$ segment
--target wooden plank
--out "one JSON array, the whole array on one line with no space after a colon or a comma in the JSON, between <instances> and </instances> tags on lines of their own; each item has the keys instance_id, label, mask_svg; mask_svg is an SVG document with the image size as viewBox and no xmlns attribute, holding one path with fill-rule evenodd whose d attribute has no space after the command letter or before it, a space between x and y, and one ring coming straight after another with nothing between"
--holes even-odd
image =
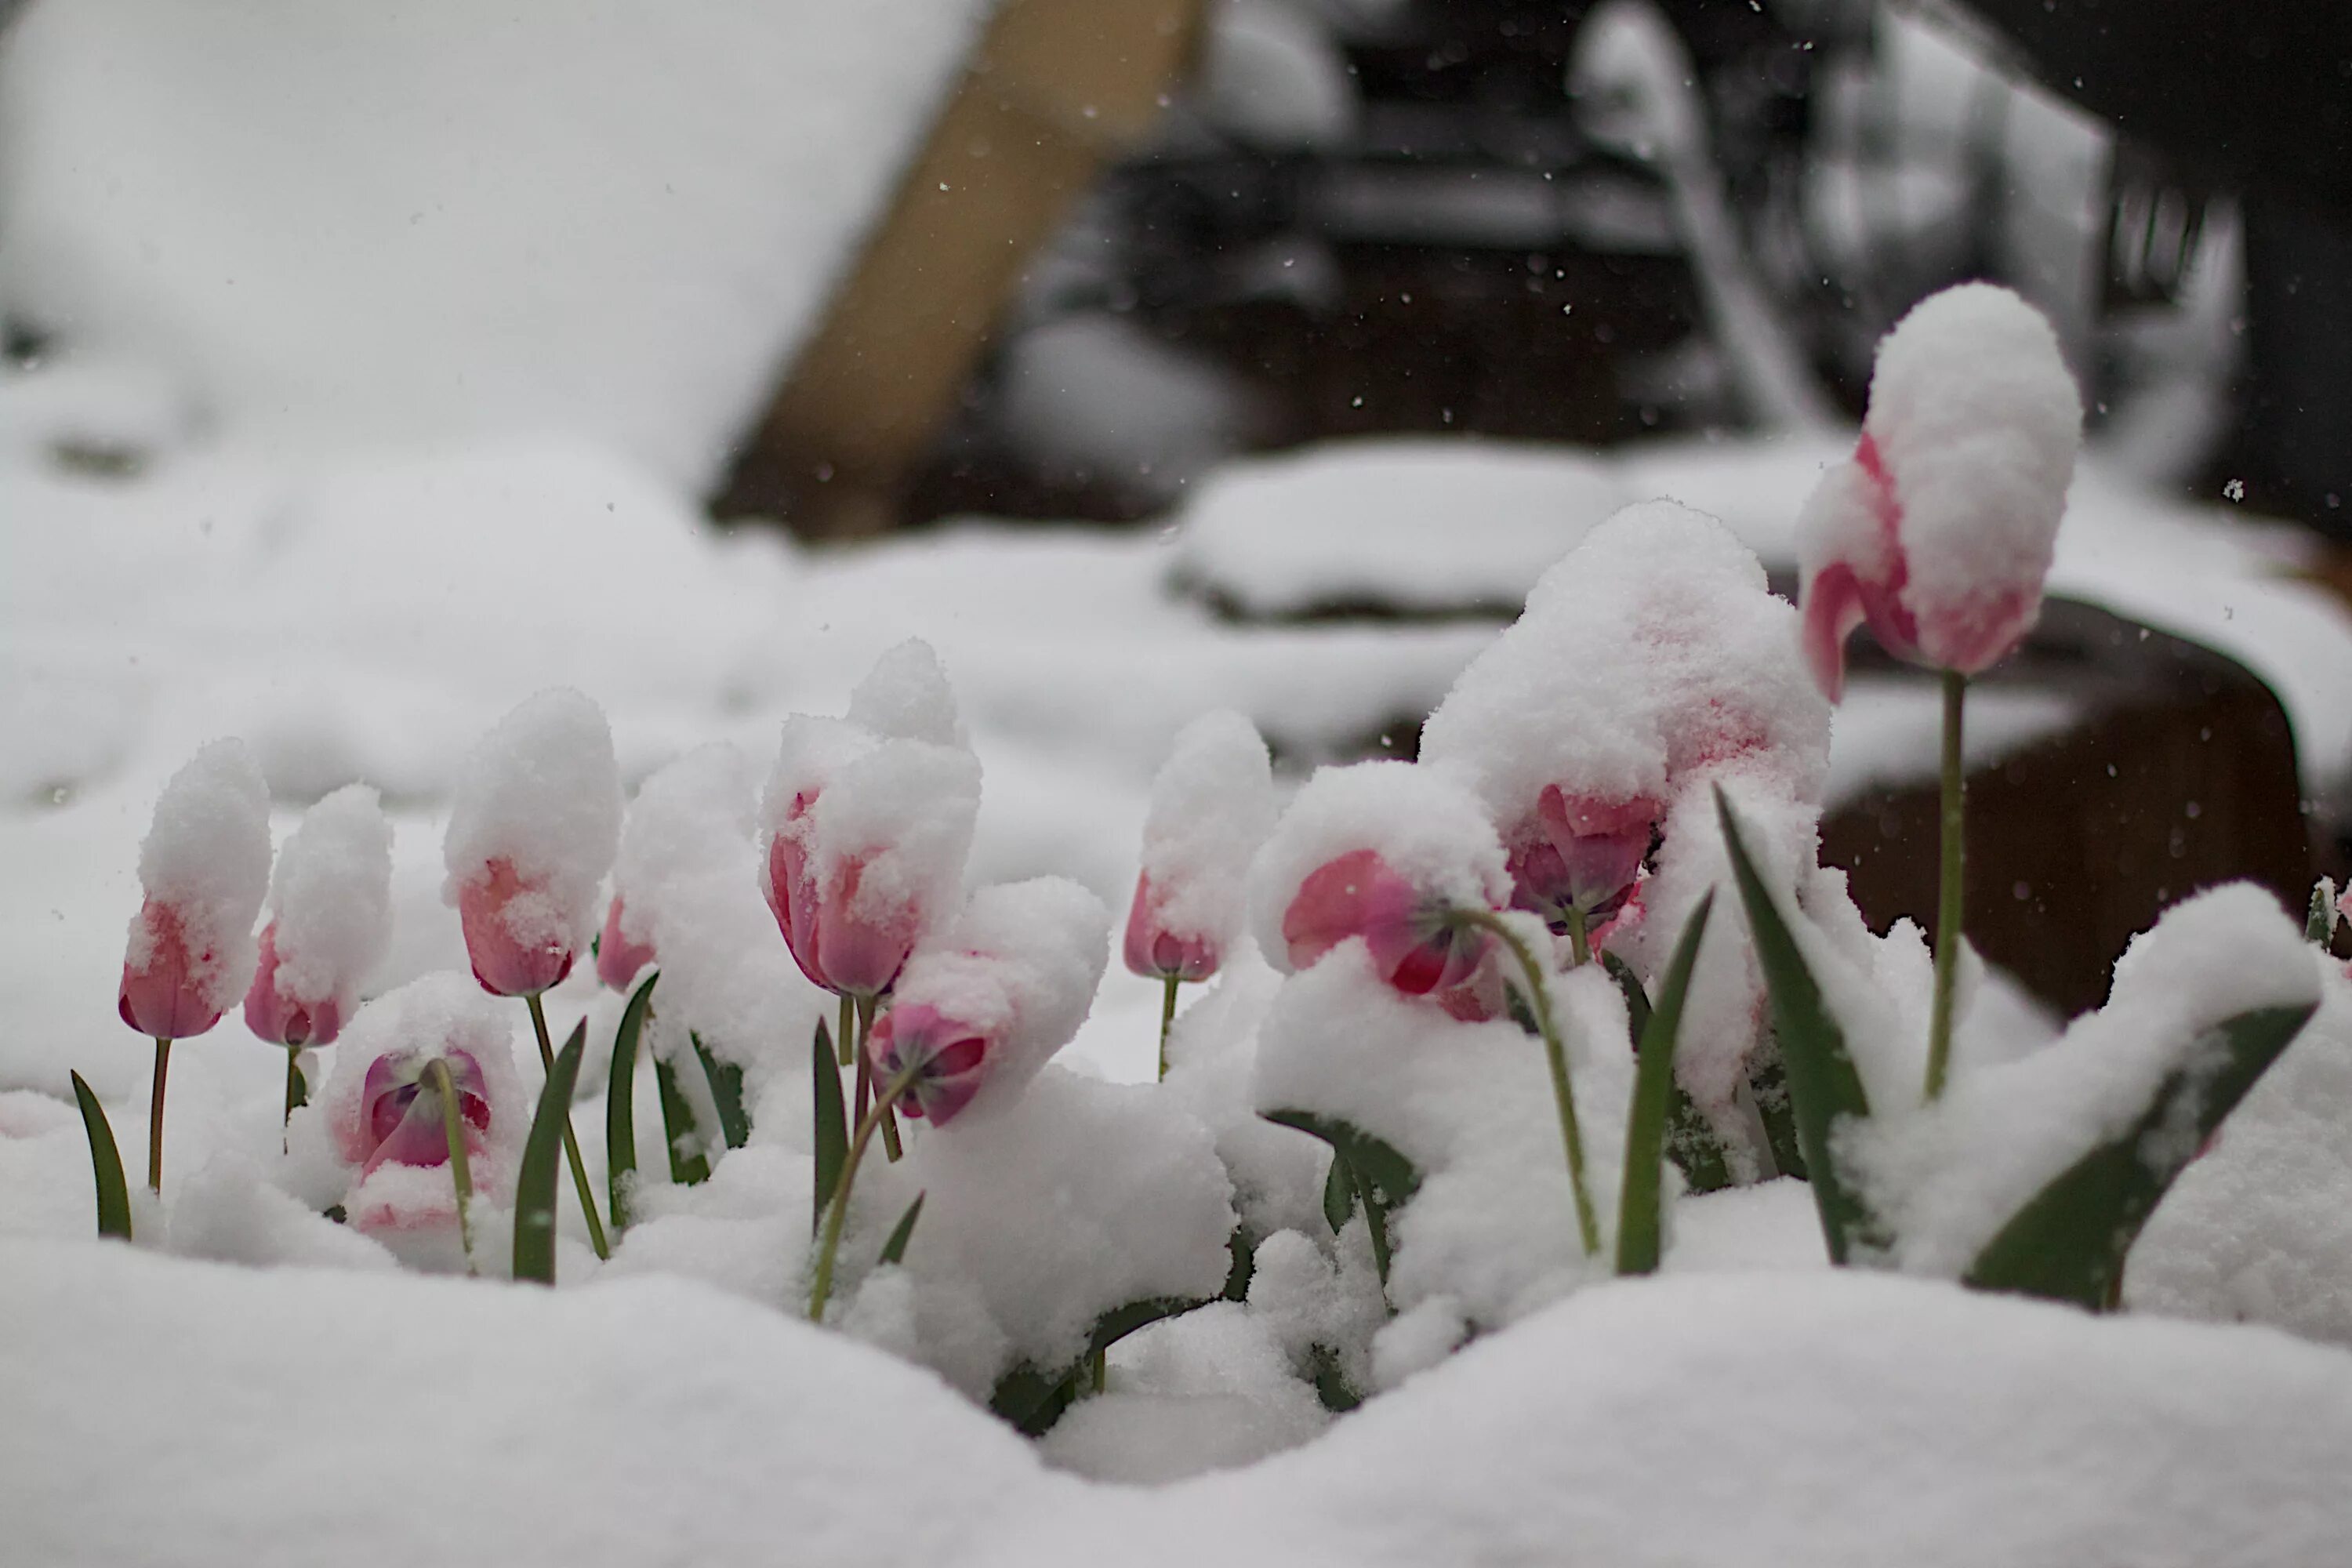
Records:
<instances>
[{"instance_id":1,"label":"wooden plank","mask_svg":"<svg viewBox=\"0 0 2352 1568\"><path fill-rule=\"evenodd\" d=\"M882 531L894 522L898 489L950 414L1030 261L1107 158L1149 129L1165 93L1188 66L1200 23L1200 0L1004 0L880 224L868 237L712 505L718 516L779 516L807 537L838 537Z\"/></svg>"}]
</instances>

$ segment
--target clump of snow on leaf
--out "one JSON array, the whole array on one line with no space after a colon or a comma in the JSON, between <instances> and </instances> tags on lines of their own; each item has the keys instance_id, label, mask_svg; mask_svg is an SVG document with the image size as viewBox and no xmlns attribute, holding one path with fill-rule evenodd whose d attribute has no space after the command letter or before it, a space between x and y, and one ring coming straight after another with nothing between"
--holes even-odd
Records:
<instances>
[{"instance_id":1,"label":"clump of snow on leaf","mask_svg":"<svg viewBox=\"0 0 2352 1568\"><path fill-rule=\"evenodd\" d=\"M269 913L275 927L278 990L285 997L334 997L348 1015L361 989L383 963L392 941L391 886L393 830L373 787L354 784L337 790L312 805L280 852L270 881Z\"/></svg>"},{"instance_id":2,"label":"clump of snow on leaf","mask_svg":"<svg viewBox=\"0 0 2352 1568\"><path fill-rule=\"evenodd\" d=\"M1178 734L1170 756L1154 778L1141 849L1141 872L1153 889L1158 927L1178 937L1205 940L1222 952L1238 933L1245 914L1244 887L1251 859L1274 826L1276 810L1267 747L1253 723L1238 711L1218 710L1195 720Z\"/></svg>"},{"instance_id":3,"label":"clump of snow on leaf","mask_svg":"<svg viewBox=\"0 0 2352 1568\"><path fill-rule=\"evenodd\" d=\"M1545 1051L1538 1041L1512 1022L1464 1023L1381 984L1361 943L1349 942L1285 984L1261 1028L1255 1095L1261 1111L1306 1111L1352 1126L1391 1145L1422 1173L1421 1187L1391 1218L1390 1297L1401 1312L1441 1297L1481 1328L1504 1325L1583 1283L1608 1276L1633 1067L1622 996L1596 964L1549 981L1566 1051L1583 1138L1586 1184L1604 1234L1598 1255L1583 1254Z\"/></svg>"},{"instance_id":4,"label":"clump of snow on leaf","mask_svg":"<svg viewBox=\"0 0 2352 1568\"><path fill-rule=\"evenodd\" d=\"M2230 1116L2211 1145L2177 1178L2131 1251L2123 1298L2130 1310L2215 1320L2260 1321L2307 1337L2352 1347L2352 1248L2347 1246L2347 1215L2352 1215L2352 985L2340 961L2312 950L2325 995L2320 1012Z\"/></svg>"},{"instance_id":5,"label":"clump of snow on leaf","mask_svg":"<svg viewBox=\"0 0 2352 1568\"><path fill-rule=\"evenodd\" d=\"M1869 1122L1845 1128L1843 1153L1861 1177L1865 1196L1892 1236L1893 1261L1908 1271L1957 1277L2030 1198L2093 1147L2123 1132L2144 1113L2168 1076L2218 1067L2212 1029L2248 1010L2315 1005L2320 990L2309 947L2268 892L2242 882L2213 889L2177 906L2133 943L2117 964L2109 1003L2071 1026L2056 1044L2017 1062L1955 1079L1939 1100L1905 1114L1882 1106ZM2147 1155L2170 1166L2195 1152L2196 1131L2183 1126L2153 1134L2168 1142Z\"/></svg>"},{"instance_id":6,"label":"clump of snow on leaf","mask_svg":"<svg viewBox=\"0 0 2352 1568\"><path fill-rule=\"evenodd\" d=\"M521 946L552 945L572 952L585 948L596 923L596 892L616 853L622 817L622 796L610 730L598 706L575 689L559 688L538 693L509 712L472 749L462 773L445 843L445 901L456 908L462 889L489 880L492 862L506 861L524 889L504 903L502 919L511 938Z\"/></svg>"},{"instance_id":7,"label":"clump of snow on leaf","mask_svg":"<svg viewBox=\"0 0 2352 1568\"><path fill-rule=\"evenodd\" d=\"M1298 792L1252 864L1248 879L1251 929L1265 958L1279 970L1291 968L1284 920L1305 881L1316 871L1346 855L1370 848L1431 901L1458 908L1499 908L1508 900L1511 887L1502 847L1484 807L1462 773L1444 767L1384 760L1319 769Z\"/></svg>"},{"instance_id":8,"label":"clump of snow on leaf","mask_svg":"<svg viewBox=\"0 0 2352 1568\"><path fill-rule=\"evenodd\" d=\"M188 982L214 1014L225 1012L241 997L254 972L256 948L253 928L270 879L269 797L266 783L243 742L226 738L207 744L173 775L158 800L150 830L141 846L138 874L148 900L169 908L177 918L191 965ZM143 911L130 923L126 962L134 970L151 963L155 934Z\"/></svg>"}]
</instances>

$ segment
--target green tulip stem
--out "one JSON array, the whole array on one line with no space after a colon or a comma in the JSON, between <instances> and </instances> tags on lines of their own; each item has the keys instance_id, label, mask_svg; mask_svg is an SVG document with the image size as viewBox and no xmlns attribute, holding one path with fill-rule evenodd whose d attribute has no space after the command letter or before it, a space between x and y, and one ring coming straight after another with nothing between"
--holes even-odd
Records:
<instances>
[{"instance_id":1,"label":"green tulip stem","mask_svg":"<svg viewBox=\"0 0 2352 1568\"><path fill-rule=\"evenodd\" d=\"M1967 676L1947 669L1942 676L1942 709L1939 886L1935 940L1932 1005L1925 1085L1925 1099L1935 1101L1944 1090L1948 1067L1958 964L1962 942L1964 872L1965 776L1962 760L1963 712Z\"/></svg>"},{"instance_id":2,"label":"green tulip stem","mask_svg":"<svg viewBox=\"0 0 2352 1568\"><path fill-rule=\"evenodd\" d=\"M858 1121L825 1221L811 1290L808 1318L814 1322L822 1322L832 1287L835 1260L855 1179L866 1149L878 1124L890 1116L891 1109L922 1070L924 1063L917 1060L890 1079Z\"/></svg>"},{"instance_id":3,"label":"green tulip stem","mask_svg":"<svg viewBox=\"0 0 2352 1568\"><path fill-rule=\"evenodd\" d=\"M562 1128L562 1144L583 1212L592 1245L600 1261L611 1256L604 1230L572 1129L569 1106L566 1106ZM555 1058L540 994L532 993L526 997L545 1072L553 1073Z\"/></svg>"},{"instance_id":4,"label":"green tulip stem","mask_svg":"<svg viewBox=\"0 0 2352 1568\"><path fill-rule=\"evenodd\" d=\"M455 1190L459 1233L468 1276L476 1274L469 1210L472 1188L461 1104L446 1060L437 1057L426 1066L425 1076L441 1104L448 1159Z\"/></svg>"}]
</instances>

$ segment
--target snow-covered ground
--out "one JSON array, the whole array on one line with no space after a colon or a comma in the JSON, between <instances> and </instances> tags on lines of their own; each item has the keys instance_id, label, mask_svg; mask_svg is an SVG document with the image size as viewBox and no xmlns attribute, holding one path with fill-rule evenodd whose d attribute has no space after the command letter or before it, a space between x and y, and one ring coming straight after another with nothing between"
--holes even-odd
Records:
<instances>
[{"instance_id":1,"label":"snow-covered ground","mask_svg":"<svg viewBox=\"0 0 2352 1568\"><path fill-rule=\"evenodd\" d=\"M558 1292L397 1274L383 1247L322 1218L278 1176L284 1054L229 1018L173 1053L163 1212L138 1192L138 1248L93 1245L90 1168L67 1074L93 1084L127 1152L144 1144L149 1047L114 1015L142 835L163 783L207 740L242 736L270 788L280 844L308 805L355 779L378 786L393 822L392 952L368 993L467 965L441 846L470 747L532 692L567 684L602 706L628 790L705 742L763 773L788 712L835 713L881 653L915 636L938 648L985 775L969 880L1066 875L1124 909L1155 773L1180 728L1213 708L1240 710L1273 742L1281 787L1432 708L1496 631L1475 617L1383 624L1225 619L1374 599L1427 612L1507 605L1622 501L1671 496L1721 518L1769 564L1788 565L1798 508L1844 436L1662 443L1602 454L1381 441L1229 467L1165 527L1118 533L973 522L852 552L709 529L692 504L876 203L977 9L955 0L901 0L849 26L711 0L668 30L613 9L536 5L444 52L414 17L251 3L198 16L156 0L34 5L1 68L0 303L60 328L65 354L0 376L0 1520L28 1563L606 1562L767 1557L913 1562L1284 1561L2327 1563L2352 1531L2352 1278L2346 1029L2289 1055L2148 1229L2126 1293L2134 1306L2259 1326L2122 1321L1823 1268L1810 1197L1785 1181L1680 1202L1663 1281L1601 1286L1529 1312L1436 1366L1465 1322L1399 1319L1366 1410L1335 1421L1295 1371L1318 1314L1360 1309L1367 1259L1269 1246L1248 1304L1213 1304L1115 1346L1107 1387L1033 1447L937 1375L873 1349L913 1335L912 1307L867 1295L846 1335L789 1317L808 1176L773 1141L730 1152L691 1205L654 1183L644 1224L601 1273L568 1214ZM1007 1334L1069 1330L1018 1321L1025 1268L1081 1276L1124 1250L1182 1280L1223 1268L1220 1159L1298 1163L1299 1142L1251 1118L1220 1024L1265 1005L1274 977L1239 960L1179 1032L1168 1090L1149 1090L1160 989L1114 966L1076 1041L991 1136L928 1139L867 1184L895 1200L932 1181L923 1247L948 1247ZM2283 696L2314 794L2352 773L2352 616L2294 577L2296 536L2145 491L2093 457L2078 475L2052 588L2234 653ZM1856 690L1833 740L1832 792L1925 771L1933 736L1916 693ZM775 940L740 964L784 1089L821 1003ZM575 1121L593 1128L619 1004L583 964L547 1004L594 1041ZM1987 692L1972 740L1995 752L2068 721L2065 704ZM1465 1094L1537 1107L1538 1070L1521 1050ZM1106 1215L1168 1221L1167 1257L1104 1243ZM1213 1157L1189 1108L1244 1096ZM1983 1013L1962 1030L1965 1053L2032 1021ZM660 1134L640 1092L640 1167L656 1168Z\"/></svg>"}]
</instances>

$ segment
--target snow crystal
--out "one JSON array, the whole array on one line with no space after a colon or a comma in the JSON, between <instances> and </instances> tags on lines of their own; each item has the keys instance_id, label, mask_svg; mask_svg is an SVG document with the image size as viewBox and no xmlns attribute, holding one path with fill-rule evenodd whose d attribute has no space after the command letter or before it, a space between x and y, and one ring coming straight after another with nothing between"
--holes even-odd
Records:
<instances>
[{"instance_id":1,"label":"snow crystal","mask_svg":"<svg viewBox=\"0 0 2352 1568\"><path fill-rule=\"evenodd\" d=\"M1273 828L1276 808L1267 748L1254 724L1242 714L1224 709L1204 715L1180 731L1167 761L1154 778L1141 854L1141 875L1150 882L1156 900L1156 927L1181 938L1203 939L1222 953L1239 932L1245 912L1245 888L1250 861Z\"/></svg>"},{"instance_id":2,"label":"snow crystal","mask_svg":"<svg viewBox=\"0 0 2352 1568\"><path fill-rule=\"evenodd\" d=\"M227 738L206 744L172 776L157 802L152 826L140 848L139 877L148 900L171 910L179 919L190 961L189 981L210 1011L223 1013L240 1000L253 975L256 951L253 927L269 882L269 800L266 784L242 742ZM130 923L126 963L142 970L151 960L153 933L142 910Z\"/></svg>"},{"instance_id":3,"label":"snow crystal","mask_svg":"<svg viewBox=\"0 0 2352 1568\"><path fill-rule=\"evenodd\" d=\"M537 694L509 713L473 748L460 781L444 845L444 901L457 908L461 889L488 879L493 862L506 861L526 891L505 904L503 917L513 939L521 946L557 945L570 952L584 951L598 922L597 891L616 854L622 815L621 792L609 727L594 703L575 690L560 687Z\"/></svg>"},{"instance_id":4,"label":"snow crystal","mask_svg":"<svg viewBox=\"0 0 2352 1568\"><path fill-rule=\"evenodd\" d=\"M2096 1143L2126 1130L2145 1111L2158 1083L2176 1071L2198 1069L2212 1048L2205 1037L2221 1021L2250 1009L2316 1004L2320 986L2311 950L2269 893L2242 882L2213 889L2175 907L2126 951L2106 1007L2076 1022L2056 1044L2013 1063L1953 1080L1938 1101L1914 1109L1875 1104L1872 1120L1842 1128L1844 1153L1860 1175L1865 1195L1893 1237L1893 1261L1908 1271L1957 1277L2032 1195ZM2168 1164L2194 1153L2194 1142L2152 1152Z\"/></svg>"},{"instance_id":5,"label":"snow crystal","mask_svg":"<svg viewBox=\"0 0 2352 1568\"><path fill-rule=\"evenodd\" d=\"M1252 931L1267 961L1280 970L1291 966L1284 919L1303 882L1315 871L1347 854L1370 848L1426 897L1457 908L1501 908L1511 895L1504 854L1486 813L1461 773L1444 767L1386 760L1319 769L1293 799L1249 868L1249 903Z\"/></svg>"},{"instance_id":6,"label":"snow crystal","mask_svg":"<svg viewBox=\"0 0 2352 1568\"><path fill-rule=\"evenodd\" d=\"M1370 1350L1373 1336L1389 1318L1365 1223L1358 1215L1342 1230L1329 1257L1310 1233L1291 1228L1267 1235L1255 1247L1247 1298L1250 1315L1284 1351L1294 1371L1307 1372L1317 1355L1328 1355L1349 1387L1368 1393L1374 1385Z\"/></svg>"},{"instance_id":7,"label":"snow crystal","mask_svg":"<svg viewBox=\"0 0 2352 1568\"><path fill-rule=\"evenodd\" d=\"M389 952L392 933L391 888L393 832L373 787L351 784L312 805L280 852L271 880L269 905L278 963L277 984L280 994L291 998L334 998L348 1017L362 987L371 980Z\"/></svg>"},{"instance_id":8,"label":"snow crystal","mask_svg":"<svg viewBox=\"0 0 2352 1568\"><path fill-rule=\"evenodd\" d=\"M1374 1338L1371 1355L1373 1385L1382 1390L1392 1389L1417 1373L1439 1364L1467 1339L1471 1331L1461 1303L1450 1295L1429 1296L1383 1326Z\"/></svg>"},{"instance_id":9,"label":"snow crystal","mask_svg":"<svg viewBox=\"0 0 2352 1568\"><path fill-rule=\"evenodd\" d=\"M865 727L882 738L926 742L936 745L968 748L969 737L958 711L954 694L936 652L928 643L913 637L887 650L853 690L846 712L847 721Z\"/></svg>"}]
</instances>

